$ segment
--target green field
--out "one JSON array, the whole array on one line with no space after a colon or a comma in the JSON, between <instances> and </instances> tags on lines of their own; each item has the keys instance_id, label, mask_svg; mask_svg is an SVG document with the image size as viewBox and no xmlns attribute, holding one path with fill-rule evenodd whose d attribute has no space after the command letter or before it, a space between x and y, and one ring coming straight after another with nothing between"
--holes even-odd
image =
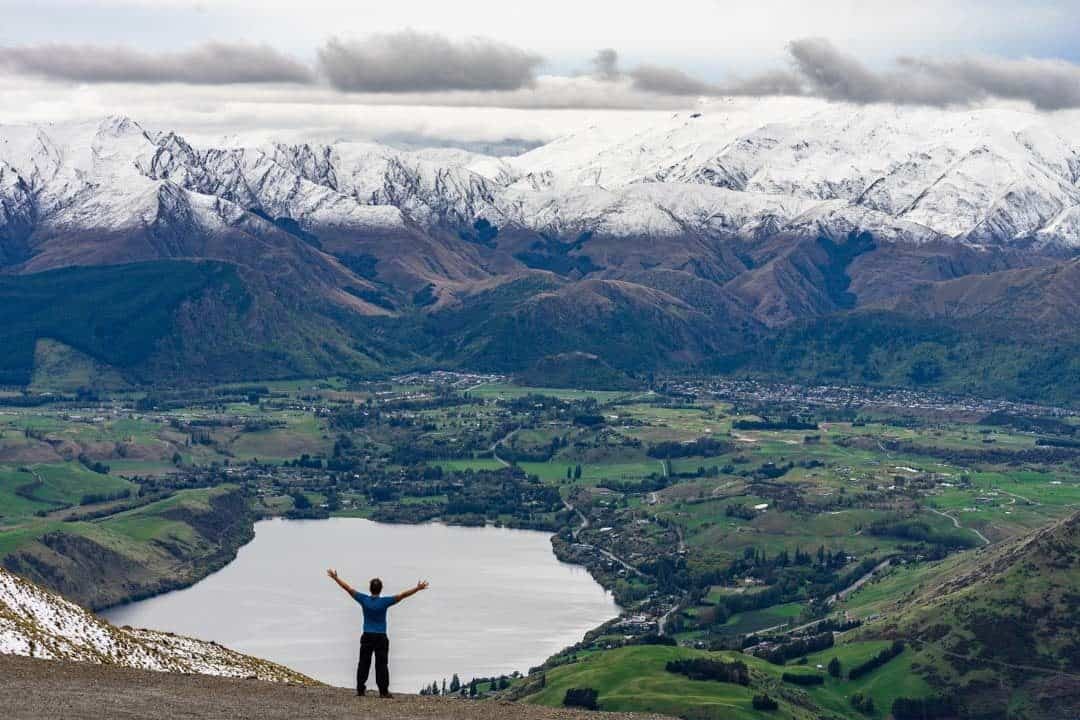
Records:
<instances>
[{"instance_id":1,"label":"green field","mask_svg":"<svg viewBox=\"0 0 1080 720\"><path fill-rule=\"evenodd\" d=\"M822 673L825 685L799 689L810 701L809 706L791 702L792 687L781 680L782 673L793 668L773 665L752 656L727 652L713 653L679 647L630 647L580 656L578 661L548 670L544 689L525 698L525 702L556 707L561 705L568 688L592 688L598 691L601 710L630 710L663 713L692 718L760 718L773 717L816 718L826 711L847 718L869 717L885 718L894 700L899 697L926 697L933 694L930 687L912 670L913 653L908 650L882 667L855 681L832 678L823 669L832 657L838 657L845 668L870 658L889 643L874 641L842 645L808 656L806 667L798 666L797 672ZM695 681L664 669L670 659L701 657L743 661L751 671L750 687L716 681ZM751 698L762 691L781 702L780 714L753 710ZM856 692L872 697L877 711L869 715L860 714L850 706L849 697Z\"/></svg>"}]
</instances>

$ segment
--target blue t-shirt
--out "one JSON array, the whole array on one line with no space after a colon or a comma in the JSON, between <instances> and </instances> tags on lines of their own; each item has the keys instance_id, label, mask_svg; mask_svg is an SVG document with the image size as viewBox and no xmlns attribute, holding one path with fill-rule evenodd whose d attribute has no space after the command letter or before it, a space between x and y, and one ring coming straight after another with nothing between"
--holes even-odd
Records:
<instances>
[{"instance_id":1,"label":"blue t-shirt","mask_svg":"<svg viewBox=\"0 0 1080 720\"><path fill-rule=\"evenodd\" d=\"M353 598L362 606L364 619L363 626L363 633L387 633L387 628L386 614L389 607L395 604L396 600L395 596L372 596L356 591Z\"/></svg>"}]
</instances>

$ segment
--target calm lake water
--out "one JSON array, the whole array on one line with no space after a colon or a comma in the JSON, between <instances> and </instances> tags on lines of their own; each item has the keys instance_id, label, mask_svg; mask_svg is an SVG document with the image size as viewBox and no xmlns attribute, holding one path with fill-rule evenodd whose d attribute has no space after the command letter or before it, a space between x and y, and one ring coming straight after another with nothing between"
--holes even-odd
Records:
<instances>
[{"instance_id":1,"label":"calm lake water","mask_svg":"<svg viewBox=\"0 0 1080 720\"><path fill-rule=\"evenodd\" d=\"M278 662L329 684L353 687L362 618L360 607L325 575L325 569L333 566L348 583L364 591L371 576L382 577L386 593L395 593L427 578L432 587L389 610L391 688L400 692L416 692L422 686L456 673L465 679L527 670L564 647L580 640L586 631L619 614L614 599L581 568L556 560L547 533L493 528L466 528L441 525L387 525L360 519L338 518L306 521L267 520L256 523L256 538L242 549L233 563L189 588L103 612L113 624L159 629L215 641L234 649ZM373 669L367 687L375 686Z\"/></svg>"}]
</instances>

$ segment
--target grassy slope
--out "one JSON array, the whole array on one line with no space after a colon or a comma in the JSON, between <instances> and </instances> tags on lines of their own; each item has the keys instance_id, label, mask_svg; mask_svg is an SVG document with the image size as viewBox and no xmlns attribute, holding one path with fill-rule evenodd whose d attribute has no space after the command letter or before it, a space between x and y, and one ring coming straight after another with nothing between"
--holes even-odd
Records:
<instances>
[{"instance_id":1,"label":"grassy slope","mask_svg":"<svg viewBox=\"0 0 1080 720\"><path fill-rule=\"evenodd\" d=\"M172 260L99 267L73 267L22 276L0 276L0 348L0 384L70 387L83 381L108 388L127 381L158 382L165 380L219 380L321 375L335 370L372 373L383 369L381 361L372 358L344 328L361 321L306 294L308 290L274 281L242 268L221 262Z\"/></svg>"},{"instance_id":2,"label":"grassy slope","mask_svg":"<svg viewBox=\"0 0 1080 720\"><path fill-rule=\"evenodd\" d=\"M31 381L37 340L44 338L53 339L106 363L121 367L131 366L149 357L158 341L171 331L173 313L182 302L212 287L231 287L235 293L242 293L234 269L218 263L155 262L129 265L86 268L76 267L24 276L0 276L0 344L7 349L0 357L0 382L25 385Z\"/></svg>"},{"instance_id":3,"label":"grassy slope","mask_svg":"<svg viewBox=\"0 0 1080 720\"><path fill-rule=\"evenodd\" d=\"M526 698L527 703L560 706L567 689L588 687L598 690L601 708L605 710L631 710L667 713L692 718L726 718L744 719L774 717L799 718L818 718L827 711L843 717L884 718L894 699L901 696L916 697L932 694L928 685L911 670L912 653L908 652L857 681L833 678L814 667L836 656L848 667L873 655L887 643L870 641L841 646L810 656L807 667L779 667L751 656L733 653L712 653L683 647L649 646L628 647L581 656L578 662L556 668L547 672L546 686L539 692ZM747 687L712 681L695 681L667 671L664 667L669 660L689 657L709 657L746 662L751 671L751 685ZM806 689L784 683L780 676L786 671L805 673L819 672L827 679L823 686ZM878 711L868 716L857 713L850 706L848 699L853 692L861 692L874 698ZM752 696L765 692L782 704L780 713L757 712L752 706Z\"/></svg>"},{"instance_id":4,"label":"grassy slope","mask_svg":"<svg viewBox=\"0 0 1080 720\"><path fill-rule=\"evenodd\" d=\"M72 522L34 521L19 529L0 534L0 555L5 567L86 606L101 607L190 584L224 565L251 536L251 516L245 500L236 487L226 486L181 491L168 498L96 521ZM105 586L100 581L104 576L114 580Z\"/></svg>"}]
</instances>

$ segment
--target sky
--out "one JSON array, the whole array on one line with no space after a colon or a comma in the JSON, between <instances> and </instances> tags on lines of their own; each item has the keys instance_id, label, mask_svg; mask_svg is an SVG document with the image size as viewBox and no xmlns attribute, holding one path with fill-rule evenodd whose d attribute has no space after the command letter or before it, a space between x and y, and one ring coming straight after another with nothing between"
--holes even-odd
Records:
<instances>
[{"instance_id":1,"label":"sky","mask_svg":"<svg viewBox=\"0 0 1080 720\"><path fill-rule=\"evenodd\" d=\"M1019 104L1039 113L1080 108L1080 0L907 0L819 0L812 2L785 0L666 0L662 3L597 0L547 0L542 3L418 0L397 3L329 0L0 0L0 123L83 121L113 112L199 136L241 135L341 137L435 144L542 142L585 123L684 109L721 96L801 95L837 102L965 107L999 103Z\"/></svg>"}]
</instances>

